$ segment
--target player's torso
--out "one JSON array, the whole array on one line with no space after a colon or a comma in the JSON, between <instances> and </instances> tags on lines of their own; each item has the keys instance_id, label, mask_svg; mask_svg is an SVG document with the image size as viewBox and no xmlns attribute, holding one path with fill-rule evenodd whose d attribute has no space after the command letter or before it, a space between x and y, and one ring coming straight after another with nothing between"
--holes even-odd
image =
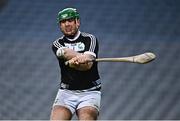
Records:
<instances>
[{"instance_id":1,"label":"player's torso","mask_svg":"<svg viewBox=\"0 0 180 121\"><path fill-rule=\"evenodd\" d=\"M96 83L95 81L99 79L99 76L97 67L97 63L95 64L93 64L93 66L90 70L86 71L79 71L66 66L65 66L63 61L61 60L59 60L59 64L61 68L61 78L62 82L60 83L64 83L71 86L72 88L77 89L75 88L80 89L93 87ZM81 34L80 33L79 37L74 40L70 40L64 37L59 40L59 43L64 46L68 48L72 49L77 52L82 53L89 50L90 49L90 45L93 43L91 39L88 35L84 34L85 35ZM93 48L92 46L91 48ZM94 43L95 45L95 42Z\"/></svg>"}]
</instances>

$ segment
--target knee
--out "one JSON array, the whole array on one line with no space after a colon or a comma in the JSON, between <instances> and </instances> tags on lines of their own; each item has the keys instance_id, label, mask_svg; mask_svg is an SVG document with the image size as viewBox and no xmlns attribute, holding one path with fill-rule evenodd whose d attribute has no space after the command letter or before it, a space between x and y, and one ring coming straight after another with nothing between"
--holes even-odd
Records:
<instances>
[{"instance_id":1,"label":"knee","mask_svg":"<svg viewBox=\"0 0 180 121\"><path fill-rule=\"evenodd\" d=\"M67 108L60 106L57 106L53 107L53 108L51 112L50 120L70 120L72 118L72 114L71 113Z\"/></svg>"},{"instance_id":2,"label":"knee","mask_svg":"<svg viewBox=\"0 0 180 121\"><path fill-rule=\"evenodd\" d=\"M89 107L87 108L88 107L80 109L77 111L77 115L80 121L81 120L97 120L99 112L98 114L98 111L94 108Z\"/></svg>"}]
</instances>

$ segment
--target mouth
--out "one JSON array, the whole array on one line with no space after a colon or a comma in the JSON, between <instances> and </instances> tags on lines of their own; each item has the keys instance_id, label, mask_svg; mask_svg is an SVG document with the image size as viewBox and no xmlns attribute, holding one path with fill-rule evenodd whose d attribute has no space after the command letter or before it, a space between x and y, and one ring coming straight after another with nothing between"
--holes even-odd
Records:
<instances>
[{"instance_id":1,"label":"mouth","mask_svg":"<svg viewBox=\"0 0 180 121\"><path fill-rule=\"evenodd\" d=\"M70 25L66 26L65 26L61 28L61 31L67 36L71 36L75 34L76 33L76 29L72 26L68 26Z\"/></svg>"},{"instance_id":2,"label":"mouth","mask_svg":"<svg viewBox=\"0 0 180 121\"><path fill-rule=\"evenodd\" d=\"M65 30L67 32L71 32L72 30L72 28L70 27L66 27Z\"/></svg>"}]
</instances>

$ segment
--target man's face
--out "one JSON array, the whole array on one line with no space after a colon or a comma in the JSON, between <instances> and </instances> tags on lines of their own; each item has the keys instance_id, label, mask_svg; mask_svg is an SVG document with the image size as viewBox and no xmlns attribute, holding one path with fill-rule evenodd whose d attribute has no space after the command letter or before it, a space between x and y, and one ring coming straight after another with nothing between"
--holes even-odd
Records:
<instances>
[{"instance_id":1,"label":"man's face","mask_svg":"<svg viewBox=\"0 0 180 121\"><path fill-rule=\"evenodd\" d=\"M74 34L76 34L78 30L80 25L80 21L76 19L66 19L68 20L64 20L60 22L60 27L63 34L68 37L72 37L76 35Z\"/></svg>"}]
</instances>

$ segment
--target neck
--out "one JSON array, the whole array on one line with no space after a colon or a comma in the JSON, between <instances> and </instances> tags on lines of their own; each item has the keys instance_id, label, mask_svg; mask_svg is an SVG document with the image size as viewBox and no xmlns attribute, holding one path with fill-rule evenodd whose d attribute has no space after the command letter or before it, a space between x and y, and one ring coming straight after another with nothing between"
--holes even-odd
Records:
<instances>
[{"instance_id":1,"label":"neck","mask_svg":"<svg viewBox=\"0 0 180 121\"><path fill-rule=\"evenodd\" d=\"M73 41L77 39L79 37L80 33L80 31L76 31L78 32L73 36L72 34L72 36L68 36L66 37L69 41Z\"/></svg>"}]
</instances>

